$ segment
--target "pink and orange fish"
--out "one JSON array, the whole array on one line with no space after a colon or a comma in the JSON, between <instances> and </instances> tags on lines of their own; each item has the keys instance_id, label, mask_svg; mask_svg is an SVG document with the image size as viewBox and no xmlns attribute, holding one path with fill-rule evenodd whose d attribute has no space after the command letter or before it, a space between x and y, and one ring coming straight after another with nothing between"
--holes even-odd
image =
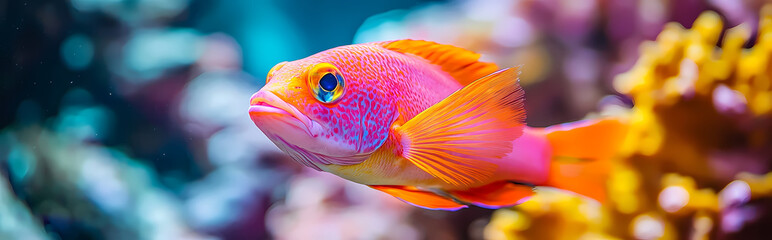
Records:
<instances>
[{"instance_id":1,"label":"pink and orange fish","mask_svg":"<svg viewBox=\"0 0 772 240\"><path fill-rule=\"evenodd\" d=\"M249 112L252 120L279 148L307 167L332 173L348 180L369 186L416 206L431 209L455 210L472 205L490 208L508 207L521 203L534 194L533 186L550 186L564 189L604 201L606 178L610 169L609 162L626 130L626 124L616 119L587 120L544 128L533 128L525 126L524 92L517 82L518 68L499 69L495 64L478 61L480 55L457 47L418 40L398 40L337 47L296 61L279 63L268 73L266 85L252 96Z\"/></svg>"}]
</instances>

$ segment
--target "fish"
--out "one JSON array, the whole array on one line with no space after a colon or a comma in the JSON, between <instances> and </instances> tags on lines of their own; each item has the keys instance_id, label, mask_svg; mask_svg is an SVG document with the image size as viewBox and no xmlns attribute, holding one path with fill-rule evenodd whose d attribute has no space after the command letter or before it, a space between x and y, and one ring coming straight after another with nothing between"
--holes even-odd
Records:
<instances>
[{"instance_id":1,"label":"fish","mask_svg":"<svg viewBox=\"0 0 772 240\"><path fill-rule=\"evenodd\" d=\"M316 170L327 172L393 196L409 204L426 209L453 211L473 206L495 209L521 204L534 195L538 186L553 187L581 194L599 201L605 201L605 187L611 167L610 163L627 130L626 120L621 118L603 118L582 120L543 128L527 126L524 91L519 83L520 66L500 69L496 64L480 60L480 54L456 46L421 40L404 39L342 46L323 51L299 60L279 63L269 71L264 86L250 98L249 116L256 126L280 149L301 164Z\"/></svg>"}]
</instances>

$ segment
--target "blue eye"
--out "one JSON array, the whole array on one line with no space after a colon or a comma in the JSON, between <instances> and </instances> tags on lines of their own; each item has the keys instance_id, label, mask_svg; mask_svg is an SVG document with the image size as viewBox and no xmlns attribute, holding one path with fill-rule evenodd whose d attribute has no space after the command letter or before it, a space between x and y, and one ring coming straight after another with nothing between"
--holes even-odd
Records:
<instances>
[{"instance_id":1,"label":"blue eye","mask_svg":"<svg viewBox=\"0 0 772 240\"><path fill-rule=\"evenodd\" d=\"M316 99L323 103L332 104L339 100L344 95L346 83L343 77L339 70L333 65L329 63L320 63L313 66L307 73L307 81L309 88Z\"/></svg>"},{"instance_id":2,"label":"blue eye","mask_svg":"<svg viewBox=\"0 0 772 240\"><path fill-rule=\"evenodd\" d=\"M324 91L331 92L338 86L338 80L334 74L330 73L326 73L319 81L320 86Z\"/></svg>"}]
</instances>

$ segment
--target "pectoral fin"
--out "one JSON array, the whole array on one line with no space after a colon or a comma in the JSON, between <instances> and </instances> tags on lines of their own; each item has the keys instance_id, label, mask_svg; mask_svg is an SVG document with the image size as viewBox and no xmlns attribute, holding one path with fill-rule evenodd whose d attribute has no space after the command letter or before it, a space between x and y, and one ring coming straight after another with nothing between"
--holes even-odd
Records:
<instances>
[{"instance_id":1,"label":"pectoral fin","mask_svg":"<svg viewBox=\"0 0 772 240\"><path fill-rule=\"evenodd\" d=\"M423 208L437 210L448 210L453 211L468 207L467 206L456 202L451 199L438 195L432 192L420 190L414 187L406 186L392 186L374 185L370 187L381 191L391 195L409 204Z\"/></svg>"},{"instance_id":2,"label":"pectoral fin","mask_svg":"<svg viewBox=\"0 0 772 240\"><path fill-rule=\"evenodd\" d=\"M517 81L517 68L509 68L489 75L475 81L422 112L395 130L402 142L403 157L430 174L448 183L459 186L474 185L488 180L497 168L496 161L512 151L512 141L522 134L525 117L523 92Z\"/></svg>"}]
</instances>

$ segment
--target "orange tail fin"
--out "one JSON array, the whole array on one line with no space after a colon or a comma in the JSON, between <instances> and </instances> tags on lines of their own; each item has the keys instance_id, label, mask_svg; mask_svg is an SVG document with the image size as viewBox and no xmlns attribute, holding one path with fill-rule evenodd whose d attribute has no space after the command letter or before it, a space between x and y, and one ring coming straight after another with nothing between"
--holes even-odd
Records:
<instances>
[{"instance_id":1,"label":"orange tail fin","mask_svg":"<svg viewBox=\"0 0 772 240\"><path fill-rule=\"evenodd\" d=\"M552 147L552 161L547 185L575 192L593 198L603 203L606 198L606 189L607 181L611 167L611 159L616 153L627 131L628 125L620 119L610 119L603 119L586 120L553 126L546 128L546 136Z\"/></svg>"}]
</instances>

